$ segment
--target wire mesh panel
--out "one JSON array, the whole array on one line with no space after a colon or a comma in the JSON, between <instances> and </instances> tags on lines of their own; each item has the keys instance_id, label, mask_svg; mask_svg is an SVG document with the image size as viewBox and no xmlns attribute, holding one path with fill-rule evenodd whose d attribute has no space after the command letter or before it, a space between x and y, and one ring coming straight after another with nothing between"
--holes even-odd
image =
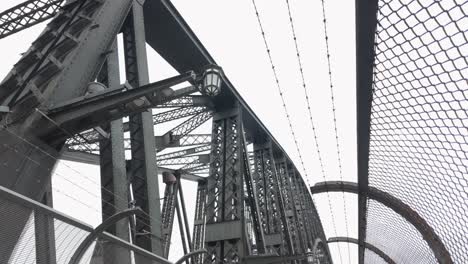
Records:
<instances>
[{"instance_id":1,"label":"wire mesh panel","mask_svg":"<svg viewBox=\"0 0 468 264\"><path fill-rule=\"evenodd\" d=\"M365 263L378 264L386 264L388 263L377 254L370 250L366 249L365 252L365 257L364 261Z\"/></svg>"},{"instance_id":2,"label":"wire mesh panel","mask_svg":"<svg viewBox=\"0 0 468 264\"><path fill-rule=\"evenodd\" d=\"M370 135L369 174L369 184L395 196L413 208L424 218L440 237L452 256L453 260L458 263L468 263L468 226L465 221L468 217L468 85L468 40L468 1L464 0L380 0L378 4L377 25L375 40L375 60ZM368 240L380 245L384 238L372 237L378 230L373 222L383 218L370 218L368 229ZM387 222L390 226L395 226L393 237L399 241L408 236L406 228L397 227L395 223ZM376 215L375 206L369 209L369 215Z\"/></svg>"},{"instance_id":3,"label":"wire mesh panel","mask_svg":"<svg viewBox=\"0 0 468 264\"><path fill-rule=\"evenodd\" d=\"M59 220L55 219L54 221L55 233L55 239L56 249L55 256L56 254L57 263L68 263L76 250L80 244L85 238L89 233L89 232L81 229L69 224ZM85 256L82 258L86 258L86 254Z\"/></svg>"},{"instance_id":4,"label":"wire mesh panel","mask_svg":"<svg viewBox=\"0 0 468 264\"><path fill-rule=\"evenodd\" d=\"M3 245L10 244L10 247L3 247L4 251L0 253L1 263L16 264L39 264L62 263L67 263L80 243L90 232L83 229L64 222L49 215L41 211L10 200L4 199L0 192L0 213L7 213L16 217L16 223L11 223L1 222L0 238Z\"/></svg>"},{"instance_id":5,"label":"wire mesh panel","mask_svg":"<svg viewBox=\"0 0 468 264\"><path fill-rule=\"evenodd\" d=\"M392 210L380 203L374 200L368 200L367 226L366 237L367 242L380 249L397 263L423 263L428 264L437 262L431 250L418 231L414 226ZM369 264L374 262L365 262Z\"/></svg>"},{"instance_id":6,"label":"wire mesh panel","mask_svg":"<svg viewBox=\"0 0 468 264\"><path fill-rule=\"evenodd\" d=\"M96 233L97 237L89 246L85 241L94 229L90 226L54 210L4 187L0 186L0 264L49 264L53 263L64 264L69 263L74 255L76 263L87 264L104 264L111 263L115 264L126 263L171 263L166 260L132 244L107 233ZM9 214L14 222L2 221L1 215ZM78 250L83 242L85 251L80 258L78 253L83 252Z\"/></svg>"}]
</instances>

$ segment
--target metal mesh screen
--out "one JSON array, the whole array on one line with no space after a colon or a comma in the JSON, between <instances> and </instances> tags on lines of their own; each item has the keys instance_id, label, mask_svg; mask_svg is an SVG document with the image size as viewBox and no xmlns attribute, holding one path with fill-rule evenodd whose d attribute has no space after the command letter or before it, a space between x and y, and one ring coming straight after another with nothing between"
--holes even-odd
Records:
<instances>
[{"instance_id":1,"label":"metal mesh screen","mask_svg":"<svg viewBox=\"0 0 468 264\"><path fill-rule=\"evenodd\" d=\"M59 220L55 219L54 222L55 229L55 233L56 255L57 263L68 263L75 251L81 243L89 233L88 232L76 227ZM85 259L86 255L82 258Z\"/></svg>"},{"instance_id":2,"label":"metal mesh screen","mask_svg":"<svg viewBox=\"0 0 468 264\"><path fill-rule=\"evenodd\" d=\"M16 264L50 264L55 258L57 263L68 263L75 250L84 238L89 232L54 218L53 216L42 213L40 210L34 210L21 204L4 199L0 196L0 213L14 216L16 222L12 223L1 222L0 235L1 250L0 255L0 263Z\"/></svg>"},{"instance_id":3,"label":"metal mesh screen","mask_svg":"<svg viewBox=\"0 0 468 264\"><path fill-rule=\"evenodd\" d=\"M423 217L441 238L456 263L468 263L468 226L465 221L468 217L468 85L468 40L468 0L444 0L440 1L428 0L380 0L378 5L377 24L375 43L375 60L370 135L369 176L369 184L393 195L409 205ZM375 225L379 221L385 221L375 213L382 213L378 206L369 207L368 241L381 245L387 234L379 238L376 234L381 233L381 225ZM396 222L387 221L393 231L392 238L401 241L409 236L408 228L398 227ZM398 245L392 240L384 240L392 245ZM423 249L423 244L414 246ZM408 251L407 247L400 250Z\"/></svg>"},{"instance_id":4,"label":"metal mesh screen","mask_svg":"<svg viewBox=\"0 0 468 264\"><path fill-rule=\"evenodd\" d=\"M80 245L91 232L93 228L69 217L0 186L0 264L48 264L53 263L64 264L68 263ZM125 263L166 263L148 252L106 233L103 233L89 246L79 262L80 264ZM11 216L7 222L1 216L7 214Z\"/></svg>"},{"instance_id":5,"label":"metal mesh screen","mask_svg":"<svg viewBox=\"0 0 468 264\"><path fill-rule=\"evenodd\" d=\"M365 256L364 261L365 263L378 264L388 264L387 262L378 255L377 254L370 250L366 249L365 252Z\"/></svg>"},{"instance_id":6,"label":"metal mesh screen","mask_svg":"<svg viewBox=\"0 0 468 264\"><path fill-rule=\"evenodd\" d=\"M414 226L392 210L380 203L374 200L368 200L368 206L367 221L366 241L381 250L398 263L423 263L428 264L437 262L431 250L418 231Z\"/></svg>"},{"instance_id":7,"label":"metal mesh screen","mask_svg":"<svg viewBox=\"0 0 468 264\"><path fill-rule=\"evenodd\" d=\"M130 249L117 244L107 239L103 238L99 238L98 240L94 242L92 246L91 245L83 256L79 264L89 264L116 263L116 264L120 263L124 264L129 263L160 263L154 261L154 259L149 258L133 251Z\"/></svg>"}]
</instances>

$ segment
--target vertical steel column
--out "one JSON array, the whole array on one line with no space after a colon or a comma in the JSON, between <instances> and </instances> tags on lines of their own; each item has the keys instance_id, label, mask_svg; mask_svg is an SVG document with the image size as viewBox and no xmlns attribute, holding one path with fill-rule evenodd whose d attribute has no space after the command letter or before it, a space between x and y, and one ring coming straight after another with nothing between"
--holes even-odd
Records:
<instances>
[{"instance_id":1,"label":"vertical steel column","mask_svg":"<svg viewBox=\"0 0 468 264\"><path fill-rule=\"evenodd\" d=\"M287 176L285 182L287 186L287 190L289 198L288 205L288 210L291 210L291 231L295 245L295 254L301 254L306 253L305 243L304 236L306 235L303 226L302 212L298 210L299 206L298 199L299 193L295 185L296 177L295 173L295 169L292 163L286 161L286 170Z\"/></svg>"},{"instance_id":2,"label":"vertical steel column","mask_svg":"<svg viewBox=\"0 0 468 264\"><path fill-rule=\"evenodd\" d=\"M188 222L187 213L186 209L185 202L182 185L181 182L180 175L177 175L177 180L179 187L180 205L182 210L182 214L184 222L185 230L187 237L187 243L189 247L189 251L192 252L193 250L193 246L190 234L189 224Z\"/></svg>"},{"instance_id":3,"label":"vertical steel column","mask_svg":"<svg viewBox=\"0 0 468 264\"><path fill-rule=\"evenodd\" d=\"M299 174L293 167L290 173L291 173L294 196L295 207L297 216L299 230L301 236L302 242L302 252L306 252L309 248L309 241L313 241L314 237L311 228L307 223L308 214L306 211L305 199L305 195L309 195L304 192L304 184Z\"/></svg>"},{"instance_id":4,"label":"vertical steel column","mask_svg":"<svg viewBox=\"0 0 468 264\"><path fill-rule=\"evenodd\" d=\"M358 232L359 246L359 263L363 263L365 249L364 244L366 236L367 216L367 202L368 174L369 149L370 133L370 121L372 102L372 94L375 45L375 32L377 24L377 16L378 0L367 0L361 1L355 0L356 16L356 76L357 136L357 155L358 161L357 170L359 191L358 198L358 214L359 228Z\"/></svg>"},{"instance_id":5,"label":"vertical steel column","mask_svg":"<svg viewBox=\"0 0 468 264\"><path fill-rule=\"evenodd\" d=\"M55 234L54 219L49 215L44 214L40 212L34 211L35 244L36 260L36 264L56 264L56 259ZM49 179L44 195L44 197L41 202L49 207L53 207L52 190L51 179Z\"/></svg>"},{"instance_id":6,"label":"vertical steel column","mask_svg":"<svg viewBox=\"0 0 468 264\"><path fill-rule=\"evenodd\" d=\"M128 209L128 202L129 188L127 179L124 142L123 123L121 118L104 125L102 128L110 137L99 140L101 185L102 209L102 215L103 221L107 218L121 211ZM98 76L98 81L104 84L109 88L114 88L120 86L120 80L117 41L114 41L110 51L107 55L107 58ZM126 251L122 251L107 249L104 245L103 256L103 263L129 263L131 258L130 253ZM123 219L110 227L108 231L120 238L126 241L130 241L129 230L129 223L128 219Z\"/></svg>"},{"instance_id":7,"label":"vertical steel column","mask_svg":"<svg viewBox=\"0 0 468 264\"><path fill-rule=\"evenodd\" d=\"M243 151L243 134L242 115L240 107L237 105L233 109L215 114L213 118L212 135L212 145L210 159L210 170L208 180L208 195L206 225L206 236L205 245L209 253L204 263L239 263L246 254L246 246L248 242L246 238L244 216L244 190L243 163L242 159Z\"/></svg>"},{"instance_id":8,"label":"vertical steel column","mask_svg":"<svg viewBox=\"0 0 468 264\"><path fill-rule=\"evenodd\" d=\"M162 227L163 249L163 257L168 258L171 243L171 239L173 227L174 218L177 195L178 186L178 182L176 181L174 182L167 182L166 185L164 195L164 199L162 211Z\"/></svg>"},{"instance_id":9,"label":"vertical steel column","mask_svg":"<svg viewBox=\"0 0 468 264\"><path fill-rule=\"evenodd\" d=\"M199 250L204 248L205 228L206 210L207 182L204 180L198 182L196 201L195 213L194 217L193 240L193 250ZM204 259L203 255L198 255L194 257L194 264L198 264L203 263L203 259Z\"/></svg>"},{"instance_id":10,"label":"vertical steel column","mask_svg":"<svg viewBox=\"0 0 468 264\"><path fill-rule=\"evenodd\" d=\"M286 170L286 159L282 156L275 158L275 173L277 180L278 185L276 185L278 197L280 214L283 224L282 228L284 244L286 245L287 252L285 252L285 255L294 255L295 253L294 248L295 246L293 242L293 234L291 231L291 225L290 216L292 212L287 208L289 198L288 197L284 179L287 177Z\"/></svg>"},{"instance_id":11,"label":"vertical steel column","mask_svg":"<svg viewBox=\"0 0 468 264\"><path fill-rule=\"evenodd\" d=\"M158 255L162 255L161 224L161 216L156 161L156 148L153 123L151 109L142 113L130 116L129 121L131 144L131 154L132 158L130 166L131 176L131 182L135 197L136 205L141 207L149 216L137 222L136 230L137 234L135 239L137 245ZM124 48L126 69L126 77L131 86L136 87L149 83L147 60L145 42L145 33L143 19L143 10L142 1L134 1L132 9L123 27ZM148 236L141 234L149 232Z\"/></svg>"},{"instance_id":12,"label":"vertical steel column","mask_svg":"<svg viewBox=\"0 0 468 264\"><path fill-rule=\"evenodd\" d=\"M185 255L189 253L187 249L187 245L184 230L184 225L181 212L179 199L178 198L176 194L175 196L176 206L178 223L180 236L181 236L181 241L184 254ZM189 264L189 260L187 258L186 263Z\"/></svg>"},{"instance_id":13,"label":"vertical steel column","mask_svg":"<svg viewBox=\"0 0 468 264\"><path fill-rule=\"evenodd\" d=\"M252 230L255 235L257 253L262 254L266 253L265 239L260 214L259 207L258 198L253 177L252 176L251 168L253 164L249 160L249 155L246 144L245 134L242 134L243 156L243 163L244 177L245 183L244 185L247 192L247 196L248 198L246 202L248 203L247 212L250 212L250 216L252 221L251 225L253 230Z\"/></svg>"},{"instance_id":14,"label":"vertical steel column","mask_svg":"<svg viewBox=\"0 0 468 264\"><path fill-rule=\"evenodd\" d=\"M274 173L274 166L273 157L271 149L271 142L254 142L254 165L255 169L254 178L257 193L259 209L259 214L265 238L265 245L269 253L283 255L284 247L282 236L282 221L279 206L279 197L277 190L278 183Z\"/></svg>"}]
</instances>

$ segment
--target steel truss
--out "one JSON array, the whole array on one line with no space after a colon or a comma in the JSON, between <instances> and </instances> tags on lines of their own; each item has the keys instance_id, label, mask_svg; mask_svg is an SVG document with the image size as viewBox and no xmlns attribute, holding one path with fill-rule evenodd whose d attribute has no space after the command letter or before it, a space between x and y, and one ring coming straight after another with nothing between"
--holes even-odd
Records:
<instances>
[{"instance_id":1,"label":"steel truss","mask_svg":"<svg viewBox=\"0 0 468 264\"><path fill-rule=\"evenodd\" d=\"M324 241L323 229L311 197L301 176L285 152L236 91L226 76L222 75L222 87L220 96L194 95L199 80L193 72L199 73L206 65L215 63L182 19L170 2L121 0L79 0L67 2L10 73L0 87L1 104L8 107L10 112L1 114L0 142L14 142L0 146L0 160L5 160L7 177L0 178L0 183L37 200L44 201L44 189L63 147L98 156L101 169L101 191L103 220L134 205L143 208L141 214L110 225L109 231L123 240L133 241L143 254L136 256L136 264L149 263L148 256L168 256L174 218L177 214L183 242L184 253L208 251L208 256L193 255L192 263L231 263L248 262L253 255L266 262L275 254L283 260L305 263L304 255L309 249L328 252L327 245L316 241ZM145 49L146 42L183 74L150 84ZM184 173L208 174L206 178L191 176L199 182L197 194L193 239L189 231L181 183ZM8 241L0 236L0 252L6 252L6 263L30 216L29 211L15 215L16 225L8 229ZM130 251L121 252L102 243L95 250L96 256L102 256L103 263L125 263L132 258ZM116 41L116 35L121 32L123 37L127 84L120 86ZM167 182L162 209L160 211L157 170L173 174L177 180ZM162 136L154 136L154 125L180 119L187 118ZM51 240L49 221L38 217L37 237ZM212 118L212 134L190 134L198 127ZM88 83L96 79L108 88L93 94L89 94ZM187 58L174 44L177 39L192 54ZM191 83L190 88L173 91L170 87L183 82ZM157 155L157 152L172 147L184 147L188 148ZM167 111L153 115L149 108L172 108ZM177 165L179 169L164 169L161 165ZM255 145L253 154L246 151L249 144ZM331 258L327 252L323 262L332 263ZM125 160L125 150L131 153L131 160ZM5 216L5 221L13 223L13 216ZM123 123L121 118L129 116L129 123ZM41 262L48 257L41 254L38 258ZM124 139L124 132L129 132L130 138ZM147 11L158 15L144 16ZM7 212L0 207L0 213Z\"/></svg>"}]
</instances>

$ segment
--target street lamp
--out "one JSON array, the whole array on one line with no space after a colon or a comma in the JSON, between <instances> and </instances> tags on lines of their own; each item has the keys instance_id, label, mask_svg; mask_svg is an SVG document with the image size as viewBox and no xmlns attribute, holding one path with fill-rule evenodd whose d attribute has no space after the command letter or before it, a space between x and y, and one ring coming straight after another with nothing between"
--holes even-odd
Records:
<instances>
[{"instance_id":1,"label":"street lamp","mask_svg":"<svg viewBox=\"0 0 468 264\"><path fill-rule=\"evenodd\" d=\"M221 91L222 75L223 73L221 67L220 67L216 65L211 65L206 68L206 69L203 74L203 78L202 82L201 91L208 96L209 96L213 97L218 95Z\"/></svg>"}]
</instances>

